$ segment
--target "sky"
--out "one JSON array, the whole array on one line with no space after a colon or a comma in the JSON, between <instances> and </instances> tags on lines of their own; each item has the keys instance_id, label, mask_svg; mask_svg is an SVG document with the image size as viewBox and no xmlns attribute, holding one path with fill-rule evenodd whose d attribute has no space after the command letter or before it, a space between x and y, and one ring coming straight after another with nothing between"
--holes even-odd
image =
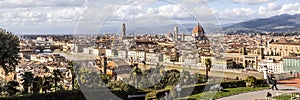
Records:
<instances>
[{"instance_id":1,"label":"sky","mask_svg":"<svg viewBox=\"0 0 300 100\"><path fill-rule=\"evenodd\" d=\"M68 0L0 0L0 27L10 31L16 34L87 34L116 33L120 33L121 24L125 22L128 33L160 33L172 32L174 26L178 26L182 32L188 32L188 27L196 25L198 21L203 27L214 25L221 26L219 25L230 24L245 21L257 18L265 18L282 14L300 14L300 0L146 0ZM219 27L215 27L215 29L222 29Z\"/></svg>"}]
</instances>

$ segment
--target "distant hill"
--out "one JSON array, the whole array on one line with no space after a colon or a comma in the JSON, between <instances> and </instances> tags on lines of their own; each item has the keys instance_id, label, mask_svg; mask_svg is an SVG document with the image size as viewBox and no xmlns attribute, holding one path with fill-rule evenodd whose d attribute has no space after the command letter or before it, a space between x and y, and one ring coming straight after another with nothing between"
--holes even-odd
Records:
<instances>
[{"instance_id":1,"label":"distant hill","mask_svg":"<svg viewBox=\"0 0 300 100\"><path fill-rule=\"evenodd\" d=\"M143 33L150 33L154 31L158 33L171 33L169 32L173 33L174 31L174 26L176 25L154 25L150 26L141 26L134 28L129 28L126 30L130 32ZM197 24L198 23L188 23L186 24L182 24L178 25L179 29L179 34L183 33L187 34L191 33L193 29ZM221 26L216 25L212 24L201 24L201 25L204 29L206 33L215 32L216 30L221 31Z\"/></svg>"},{"instance_id":2,"label":"distant hill","mask_svg":"<svg viewBox=\"0 0 300 100\"><path fill-rule=\"evenodd\" d=\"M268 18L259 19L255 19L238 23L231 25L223 27L223 31L226 33L241 33L260 32L300 32L300 14L291 15L285 14L281 15L279 15Z\"/></svg>"}]
</instances>

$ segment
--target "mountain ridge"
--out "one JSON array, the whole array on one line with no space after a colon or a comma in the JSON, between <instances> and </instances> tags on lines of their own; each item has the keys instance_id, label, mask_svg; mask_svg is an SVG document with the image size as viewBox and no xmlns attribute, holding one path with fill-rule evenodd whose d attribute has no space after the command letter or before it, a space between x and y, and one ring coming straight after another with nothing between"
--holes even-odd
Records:
<instances>
[{"instance_id":1,"label":"mountain ridge","mask_svg":"<svg viewBox=\"0 0 300 100\"><path fill-rule=\"evenodd\" d=\"M281 14L283 15L278 15L267 18L262 18L254 19L242 22L237 23L229 26L223 27L223 32L228 33L236 33L240 32L244 33L255 32L300 32L300 14L288 15L290 14Z\"/></svg>"}]
</instances>

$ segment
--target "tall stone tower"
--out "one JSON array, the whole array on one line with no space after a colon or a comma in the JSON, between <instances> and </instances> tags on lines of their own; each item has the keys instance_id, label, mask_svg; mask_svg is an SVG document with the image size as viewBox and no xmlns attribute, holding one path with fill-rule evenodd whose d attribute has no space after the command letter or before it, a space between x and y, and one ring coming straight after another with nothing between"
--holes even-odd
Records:
<instances>
[{"instance_id":1,"label":"tall stone tower","mask_svg":"<svg viewBox=\"0 0 300 100\"><path fill-rule=\"evenodd\" d=\"M124 22L122 25L122 38L126 37L126 27Z\"/></svg>"},{"instance_id":2,"label":"tall stone tower","mask_svg":"<svg viewBox=\"0 0 300 100\"><path fill-rule=\"evenodd\" d=\"M174 28L174 41L178 41L178 27L176 25Z\"/></svg>"},{"instance_id":3,"label":"tall stone tower","mask_svg":"<svg viewBox=\"0 0 300 100\"><path fill-rule=\"evenodd\" d=\"M183 32L181 35L181 41L185 41L185 36Z\"/></svg>"}]
</instances>

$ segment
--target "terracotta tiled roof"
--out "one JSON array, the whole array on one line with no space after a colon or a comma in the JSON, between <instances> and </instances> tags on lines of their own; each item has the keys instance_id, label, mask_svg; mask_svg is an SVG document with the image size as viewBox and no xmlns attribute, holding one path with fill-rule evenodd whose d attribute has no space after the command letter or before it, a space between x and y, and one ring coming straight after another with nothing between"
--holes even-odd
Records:
<instances>
[{"instance_id":1,"label":"terracotta tiled roof","mask_svg":"<svg viewBox=\"0 0 300 100\"><path fill-rule=\"evenodd\" d=\"M198 23L194 28L192 31L192 34L204 33L204 30L200 24Z\"/></svg>"},{"instance_id":2,"label":"terracotta tiled roof","mask_svg":"<svg viewBox=\"0 0 300 100\"><path fill-rule=\"evenodd\" d=\"M286 59L296 59L300 60L300 56L291 56L287 57L283 57Z\"/></svg>"},{"instance_id":3,"label":"terracotta tiled roof","mask_svg":"<svg viewBox=\"0 0 300 100\"><path fill-rule=\"evenodd\" d=\"M274 43L270 43L273 44L286 45L300 45L300 43L298 42L272 42Z\"/></svg>"}]
</instances>

